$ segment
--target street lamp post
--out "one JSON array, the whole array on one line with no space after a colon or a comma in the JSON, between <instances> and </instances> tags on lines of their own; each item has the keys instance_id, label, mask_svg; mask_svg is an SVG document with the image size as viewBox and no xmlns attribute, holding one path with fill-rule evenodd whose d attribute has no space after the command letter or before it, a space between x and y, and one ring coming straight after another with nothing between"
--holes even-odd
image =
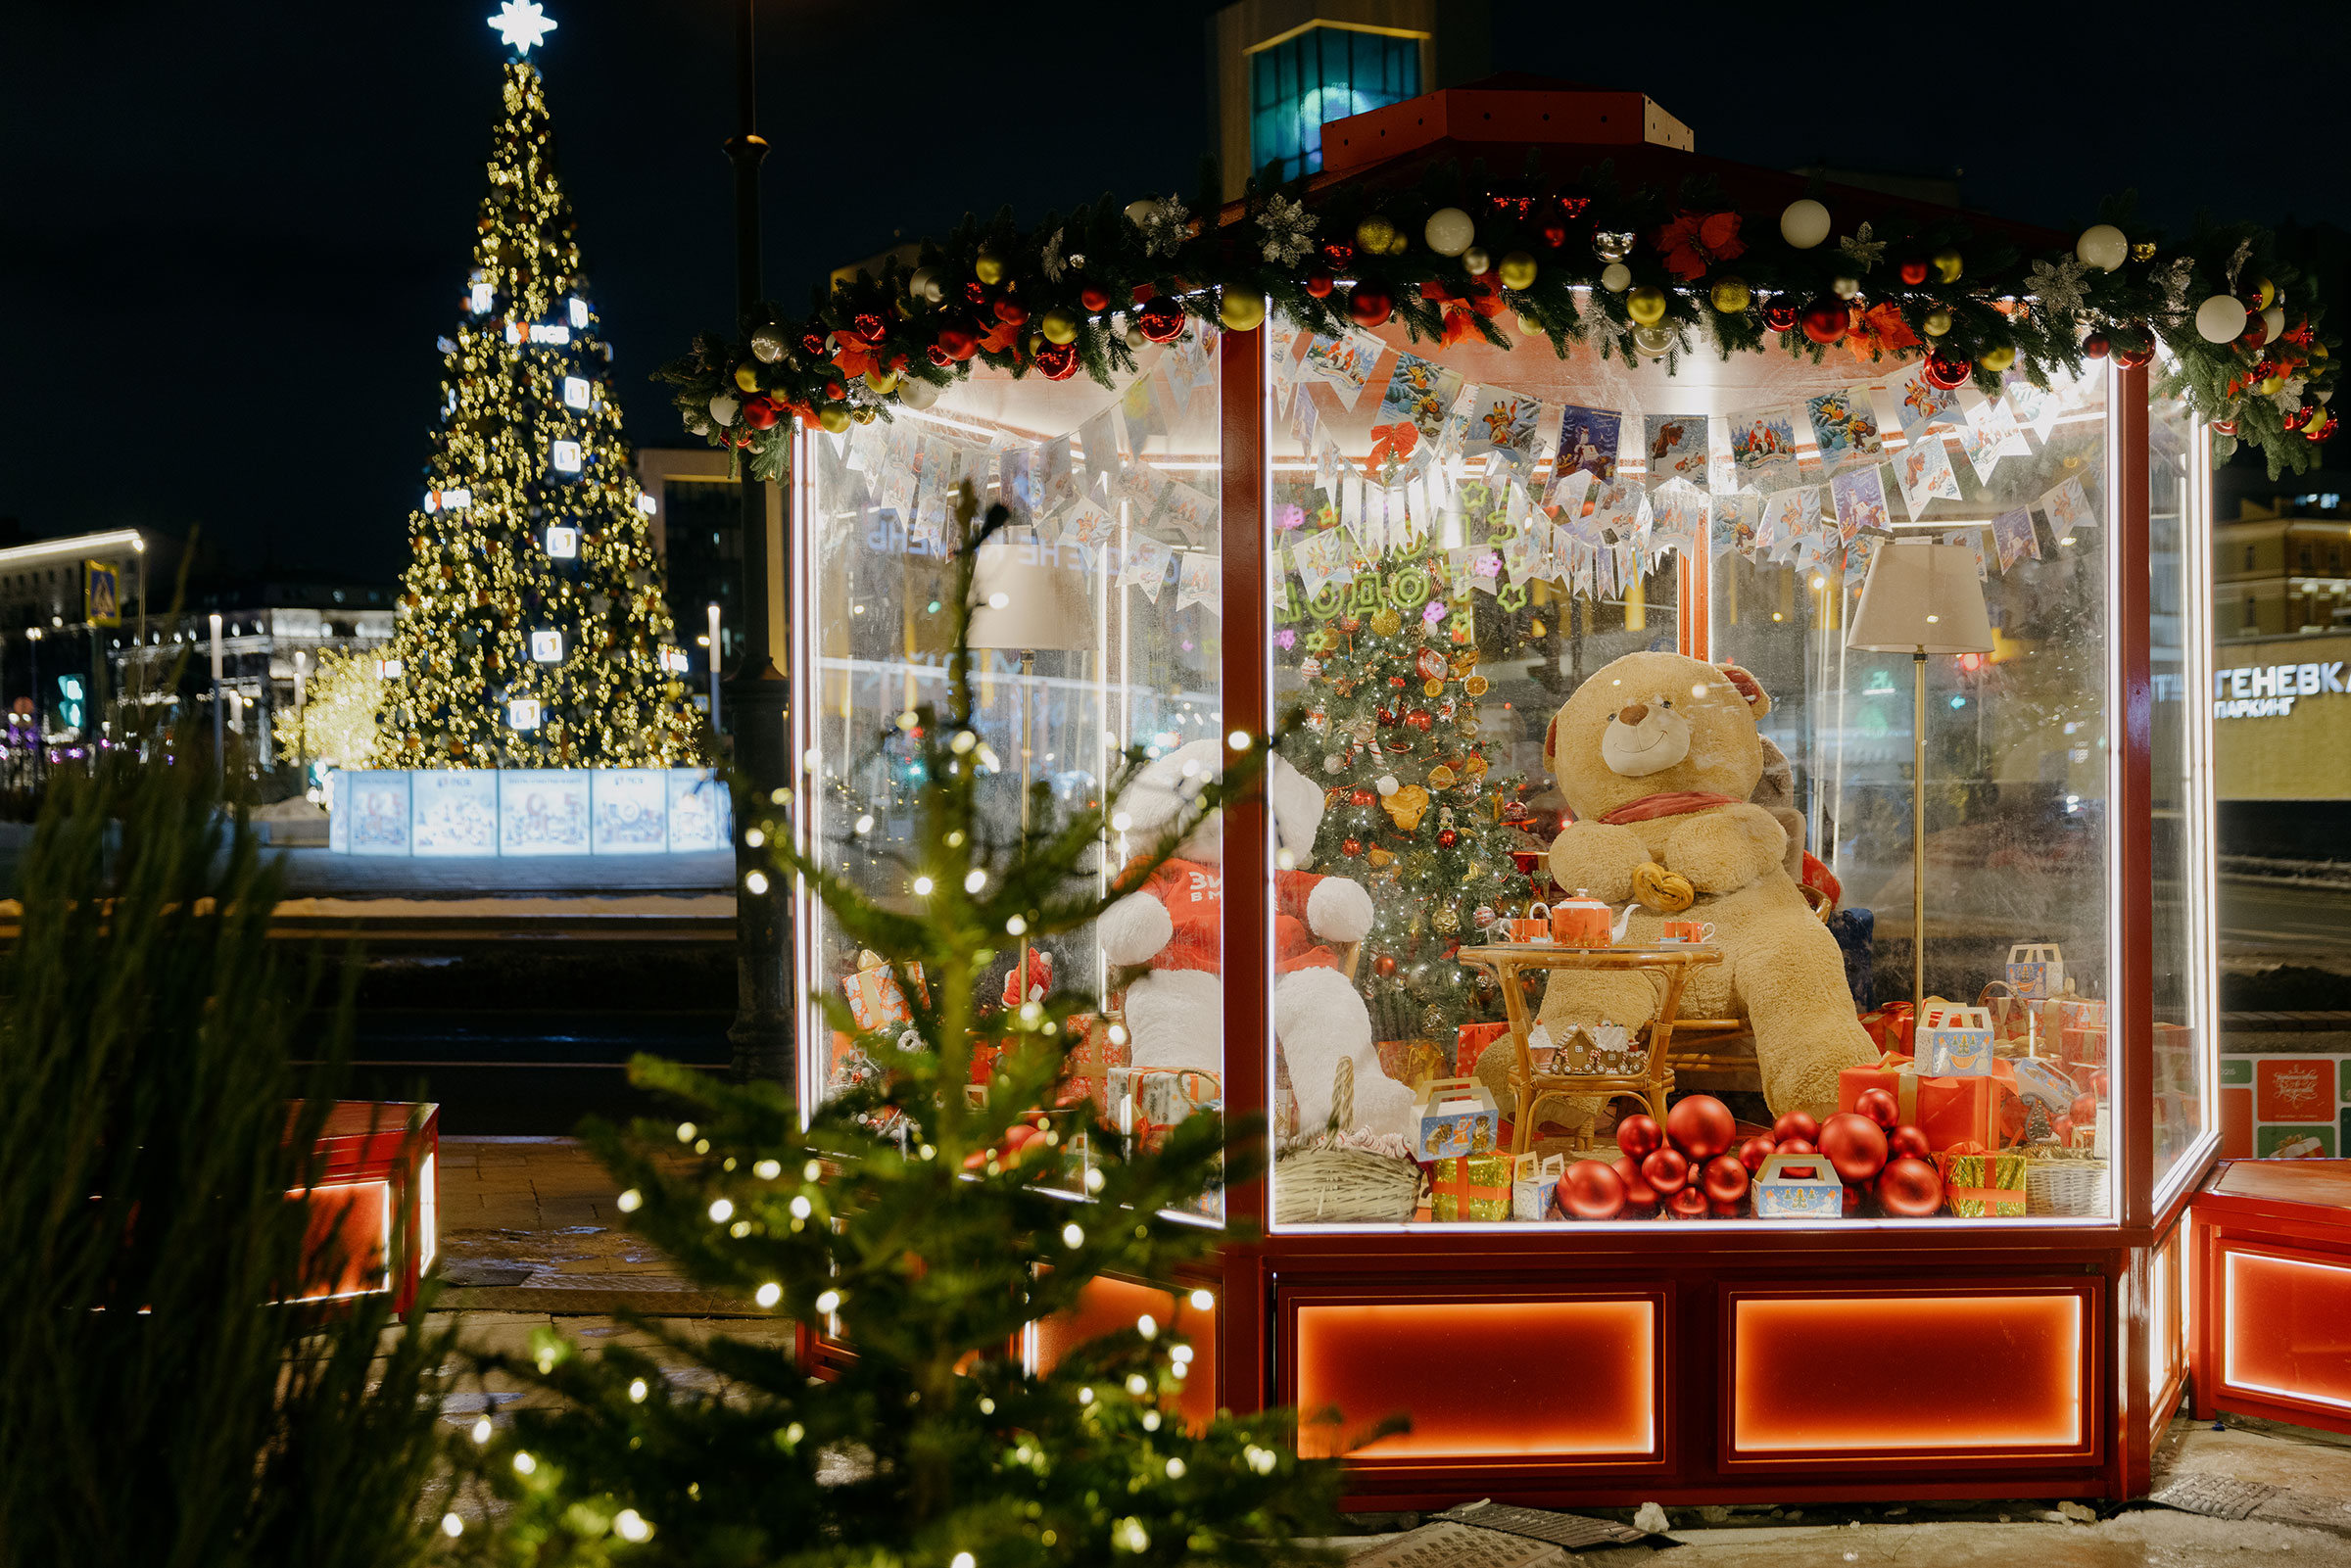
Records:
<instances>
[{"instance_id":1,"label":"street lamp post","mask_svg":"<svg viewBox=\"0 0 2351 1568\"><path fill-rule=\"evenodd\" d=\"M792 942L790 889L784 879L765 876L764 855L745 840L749 831L797 807L792 796L788 747L789 682L771 658L770 578L782 586L782 604L791 604L791 567L788 543L777 542L772 562L764 483L753 478L746 464L742 484L742 655L726 685L728 707L734 717L734 759L741 786L736 832L739 984L739 1012L729 1031L736 1075L792 1082L795 1027L789 978ZM760 298L758 171L769 145L756 131L755 0L737 0L736 59L739 130L725 145L735 171L739 314L746 324ZM713 624L712 659L720 656ZM788 514L783 541L791 539Z\"/></svg>"},{"instance_id":2,"label":"street lamp post","mask_svg":"<svg viewBox=\"0 0 2351 1568\"><path fill-rule=\"evenodd\" d=\"M225 791L225 753L223 728L223 686L222 614L213 611L210 616L210 658L213 689L211 705L216 767L221 787Z\"/></svg>"},{"instance_id":3,"label":"street lamp post","mask_svg":"<svg viewBox=\"0 0 2351 1568\"><path fill-rule=\"evenodd\" d=\"M26 630L30 670L33 737L36 748L45 741L42 706L42 696L38 667L39 644L43 635L41 628L34 626Z\"/></svg>"},{"instance_id":4,"label":"street lamp post","mask_svg":"<svg viewBox=\"0 0 2351 1568\"><path fill-rule=\"evenodd\" d=\"M710 723L714 734L721 729L721 605L713 600L707 607L707 636L709 651L708 665L710 695Z\"/></svg>"}]
</instances>

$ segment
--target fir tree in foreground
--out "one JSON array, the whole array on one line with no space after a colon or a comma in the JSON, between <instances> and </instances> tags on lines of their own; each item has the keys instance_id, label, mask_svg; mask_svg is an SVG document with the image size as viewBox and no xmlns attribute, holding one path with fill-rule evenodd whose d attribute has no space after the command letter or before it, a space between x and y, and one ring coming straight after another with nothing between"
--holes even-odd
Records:
<instances>
[{"instance_id":1,"label":"fir tree in foreground","mask_svg":"<svg viewBox=\"0 0 2351 1568\"><path fill-rule=\"evenodd\" d=\"M675 633L608 380L611 355L589 296L570 202L555 169L549 111L539 71L523 61L508 61L469 279L455 336L443 338L442 401L422 507L410 516L411 562L404 575L384 686L376 767L664 766L697 759L696 720L673 669Z\"/></svg>"},{"instance_id":2,"label":"fir tree in foreground","mask_svg":"<svg viewBox=\"0 0 2351 1568\"><path fill-rule=\"evenodd\" d=\"M634 1077L691 1106L689 1122L588 1131L621 1187L633 1223L694 1279L804 1322L831 1322L853 1354L819 1381L781 1350L719 1336L699 1341L644 1322L675 1357L719 1374L724 1393L699 1394L667 1381L651 1358L618 1346L591 1355L549 1337L532 1364L492 1363L559 1397L489 1429L463 1510L480 1513L482 1486L505 1499L497 1529L470 1533L482 1559L504 1563L896 1564L935 1568L1300 1561L1299 1538L1334 1533L1337 1464L1297 1459L1286 1412L1187 1427L1176 1405L1193 1350L1153 1321L1090 1342L1042 1374L1026 1371L1017 1348L1026 1326L1073 1307L1104 1272L1166 1281L1218 1247L1220 1232L1159 1216L1260 1167L1261 1129L1196 1115L1152 1151L1125 1148L1082 1098L1060 1112L1072 1016L1098 1011L1093 1000L1061 993L1007 1014L983 1007L982 981L997 949L1082 927L1151 870L1220 798L1255 780L1264 748L1228 754L1224 780L1205 789L1164 848L1102 895L1085 872L1103 846L1108 810L1064 813L1040 782L1027 838L1004 839L977 808L975 776L994 761L973 727L967 628L958 628L944 713L924 707L905 735L927 776L907 878L930 880L919 915L883 906L786 850L779 869L807 878L845 935L889 959L914 1014L911 1028L857 1040L887 1073L816 1109L808 1130L781 1085L732 1086L670 1064L640 1059ZM967 1097L971 1052L981 1040L1006 1043L984 1090ZM956 603L969 603L973 546L958 554ZM968 540L976 507L967 488L959 521ZM833 1026L855 1029L836 996Z\"/></svg>"}]
</instances>

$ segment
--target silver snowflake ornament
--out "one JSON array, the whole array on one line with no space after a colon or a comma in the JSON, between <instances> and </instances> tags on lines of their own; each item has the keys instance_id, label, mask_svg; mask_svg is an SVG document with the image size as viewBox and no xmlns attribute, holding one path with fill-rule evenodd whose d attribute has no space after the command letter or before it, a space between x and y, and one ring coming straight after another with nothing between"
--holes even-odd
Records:
<instances>
[{"instance_id":1,"label":"silver snowflake ornament","mask_svg":"<svg viewBox=\"0 0 2351 1568\"><path fill-rule=\"evenodd\" d=\"M1293 267L1313 253L1312 233L1319 219L1305 209L1301 202L1275 194L1256 220L1266 233L1262 253L1268 263Z\"/></svg>"},{"instance_id":2,"label":"silver snowflake ornament","mask_svg":"<svg viewBox=\"0 0 2351 1568\"><path fill-rule=\"evenodd\" d=\"M1043 243L1040 258L1040 268L1048 281L1059 282L1065 274L1066 268L1061 252L1064 236L1064 229L1058 226Z\"/></svg>"},{"instance_id":3,"label":"silver snowflake ornament","mask_svg":"<svg viewBox=\"0 0 2351 1568\"><path fill-rule=\"evenodd\" d=\"M1145 241L1146 254L1150 256L1175 256L1190 234L1190 214L1178 198L1172 196L1153 204L1139 218L1138 225Z\"/></svg>"},{"instance_id":4,"label":"silver snowflake ornament","mask_svg":"<svg viewBox=\"0 0 2351 1568\"><path fill-rule=\"evenodd\" d=\"M2088 268L2075 257L2065 257L2053 267L2045 259L2033 261L2027 287L2032 297L2046 309L2058 315L2079 314L2085 303L2084 281Z\"/></svg>"},{"instance_id":5,"label":"silver snowflake ornament","mask_svg":"<svg viewBox=\"0 0 2351 1568\"><path fill-rule=\"evenodd\" d=\"M1857 234L1841 238L1839 247L1840 253L1866 272L1883 258L1888 243L1872 240L1872 226L1865 221L1859 225Z\"/></svg>"}]
</instances>

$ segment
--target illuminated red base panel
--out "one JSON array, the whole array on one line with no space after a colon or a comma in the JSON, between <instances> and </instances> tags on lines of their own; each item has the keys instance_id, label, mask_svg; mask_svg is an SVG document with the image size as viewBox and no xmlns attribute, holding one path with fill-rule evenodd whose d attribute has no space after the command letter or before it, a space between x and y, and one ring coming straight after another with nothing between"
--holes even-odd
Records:
<instances>
[{"instance_id":1,"label":"illuminated red base panel","mask_svg":"<svg viewBox=\"0 0 2351 1568\"><path fill-rule=\"evenodd\" d=\"M2223 1253L2225 1303L2222 1382L2224 1389L2309 1405L2337 1418L2351 1410L2351 1267L2306 1259L2231 1249Z\"/></svg>"},{"instance_id":2,"label":"illuminated red base panel","mask_svg":"<svg viewBox=\"0 0 2351 1568\"><path fill-rule=\"evenodd\" d=\"M2083 1450L2090 1440L2083 1352L2087 1305L2079 1293L2023 1294L1736 1295L1731 1296L1729 1460L1779 1460L1836 1454L1945 1455L1969 1460L1999 1452Z\"/></svg>"},{"instance_id":3,"label":"illuminated red base panel","mask_svg":"<svg viewBox=\"0 0 2351 1568\"><path fill-rule=\"evenodd\" d=\"M1216 1409L1216 1312L1214 1292L1203 1290L1173 1291L1101 1276L1086 1285L1078 1310L1037 1320L1035 1326L1034 1364L1041 1373L1057 1365L1070 1351L1097 1337L1135 1326L1138 1318L1147 1314L1194 1351L1177 1406L1186 1421L1197 1430L1214 1417Z\"/></svg>"},{"instance_id":4,"label":"illuminated red base panel","mask_svg":"<svg viewBox=\"0 0 2351 1568\"><path fill-rule=\"evenodd\" d=\"M1296 1403L1306 1412L1336 1405L1342 1422L1301 1430L1300 1451L1324 1458L1346 1450L1346 1435L1409 1410L1413 1428L1353 1451L1358 1460L1431 1460L1480 1456L1651 1457L1658 1453L1659 1300L1632 1299L1469 1304L1301 1305L1296 1311Z\"/></svg>"}]
</instances>

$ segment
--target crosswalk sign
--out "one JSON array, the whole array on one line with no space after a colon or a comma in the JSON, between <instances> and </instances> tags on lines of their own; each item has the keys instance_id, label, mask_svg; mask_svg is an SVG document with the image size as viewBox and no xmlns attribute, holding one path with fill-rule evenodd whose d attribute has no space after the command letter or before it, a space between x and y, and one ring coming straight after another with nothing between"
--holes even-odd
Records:
<instances>
[{"instance_id":1,"label":"crosswalk sign","mask_svg":"<svg viewBox=\"0 0 2351 1568\"><path fill-rule=\"evenodd\" d=\"M121 623L119 567L114 564L85 560L85 598L86 618L92 626L120 627Z\"/></svg>"}]
</instances>

